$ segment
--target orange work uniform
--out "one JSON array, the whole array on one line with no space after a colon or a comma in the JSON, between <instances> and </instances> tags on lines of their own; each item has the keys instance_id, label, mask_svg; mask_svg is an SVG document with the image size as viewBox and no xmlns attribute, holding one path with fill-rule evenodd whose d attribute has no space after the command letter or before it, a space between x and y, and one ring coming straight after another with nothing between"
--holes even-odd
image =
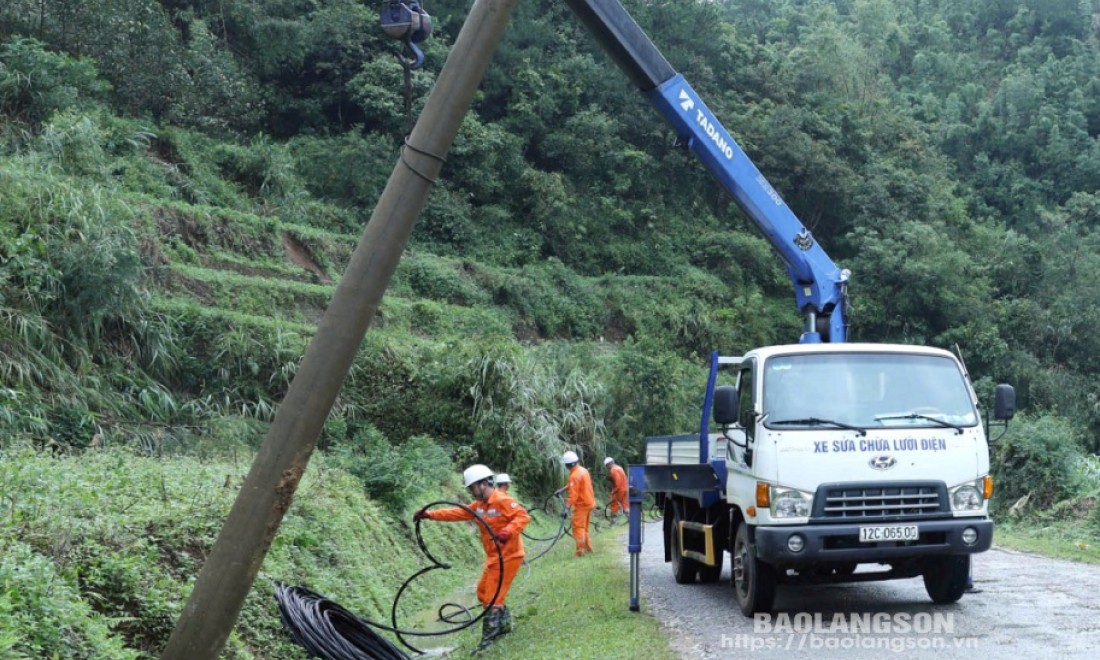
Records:
<instances>
[{"instance_id":1,"label":"orange work uniform","mask_svg":"<svg viewBox=\"0 0 1100 660\"><path fill-rule=\"evenodd\" d=\"M506 530L510 533L509 539L501 544L504 572L501 580L500 560L494 540L482 524L477 524L486 555L486 560L477 590L477 598L485 607L503 605L511 584L526 555L521 534L530 520L528 512L513 498L499 489L495 489L485 502L478 500L468 505L493 531L494 535ZM425 517L438 521L456 521L473 520L473 516L463 508L454 507L427 511ZM499 583L501 592L493 600Z\"/></svg>"},{"instance_id":2,"label":"orange work uniform","mask_svg":"<svg viewBox=\"0 0 1100 660\"><path fill-rule=\"evenodd\" d=\"M612 484L610 508L612 512L629 511L628 496L628 482L626 474L623 468L616 464L612 464L609 471Z\"/></svg>"},{"instance_id":3,"label":"orange work uniform","mask_svg":"<svg viewBox=\"0 0 1100 660\"><path fill-rule=\"evenodd\" d=\"M590 473L587 469L577 464L570 470L567 488L569 493L565 504L573 508L572 531L576 544L576 555L580 555L592 551L588 529L592 511L595 506L595 497Z\"/></svg>"}]
</instances>

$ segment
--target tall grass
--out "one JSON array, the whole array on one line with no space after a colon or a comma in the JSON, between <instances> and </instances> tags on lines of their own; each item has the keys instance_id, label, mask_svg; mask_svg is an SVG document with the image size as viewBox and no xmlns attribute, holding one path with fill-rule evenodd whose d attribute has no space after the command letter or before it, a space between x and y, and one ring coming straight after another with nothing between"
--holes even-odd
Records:
<instances>
[{"instance_id":1,"label":"tall grass","mask_svg":"<svg viewBox=\"0 0 1100 660\"><path fill-rule=\"evenodd\" d=\"M471 360L468 366L473 382L470 391L477 428L475 443L483 459L501 471L506 469L540 492L549 492L559 487L565 474L559 458L565 450L574 450L580 455L584 464L591 466L605 454L605 433L603 420L595 411L595 404L603 394L603 385L582 370L566 364L537 360L514 346L502 345L499 350L489 351Z\"/></svg>"}]
</instances>

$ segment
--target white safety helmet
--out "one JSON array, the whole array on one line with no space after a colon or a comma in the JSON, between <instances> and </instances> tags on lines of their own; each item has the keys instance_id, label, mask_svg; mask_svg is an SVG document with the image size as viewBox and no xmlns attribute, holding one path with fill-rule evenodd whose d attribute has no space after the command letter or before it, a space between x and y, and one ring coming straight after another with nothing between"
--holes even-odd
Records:
<instances>
[{"instance_id":1,"label":"white safety helmet","mask_svg":"<svg viewBox=\"0 0 1100 660\"><path fill-rule=\"evenodd\" d=\"M579 458L577 454L573 451L565 451L562 457L562 462L567 465L577 463L579 462Z\"/></svg>"},{"instance_id":2,"label":"white safety helmet","mask_svg":"<svg viewBox=\"0 0 1100 660\"><path fill-rule=\"evenodd\" d=\"M496 485L507 484L513 483L510 477L507 473L499 473L494 476L494 481Z\"/></svg>"},{"instance_id":3,"label":"white safety helmet","mask_svg":"<svg viewBox=\"0 0 1100 660\"><path fill-rule=\"evenodd\" d=\"M604 465L607 466L615 462L613 458L611 457L606 457L604 460Z\"/></svg>"},{"instance_id":4,"label":"white safety helmet","mask_svg":"<svg viewBox=\"0 0 1100 660\"><path fill-rule=\"evenodd\" d=\"M476 464L467 468L463 473L464 487L468 488L472 485L479 482L493 477L493 473L491 469L484 465L480 464Z\"/></svg>"}]
</instances>

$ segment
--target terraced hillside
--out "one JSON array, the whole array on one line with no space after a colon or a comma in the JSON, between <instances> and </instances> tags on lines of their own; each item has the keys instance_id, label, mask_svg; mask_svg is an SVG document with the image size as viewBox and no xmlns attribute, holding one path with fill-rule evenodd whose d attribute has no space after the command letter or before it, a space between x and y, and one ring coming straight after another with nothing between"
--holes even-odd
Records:
<instances>
[{"instance_id":1,"label":"terraced hillside","mask_svg":"<svg viewBox=\"0 0 1100 660\"><path fill-rule=\"evenodd\" d=\"M667 334L684 347L684 357L703 354L713 345L729 342L736 327L741 342L765 322L731 308L727 287L716 278L686 266L679 277L637 276L583 277L554 259L517 267L496 266L430 252L416 237L402 258L321 440L321 447L348 442L357 446L365 428L375 429L396 446L422 434L472 447L477 454L523 434L542 434L543 440L509 452L536 455L544 443L561 441L563 423L580 443L603 442L595 424L608 405L650 408L624 418L624 424L649 414L666 415L681 397L661 391L680 384L654 385L643 364L659 358L659 371L684 368L643 346L626 369L618 365L620 344L632 337ZM360 236L321 215L318 225L233 209L137 196L132 200L155 310L172 325L179 358L175 381L166 385L179 406L262 422L272 418ZM668 400L639 403L640 387ZM201 412L174 421L208 424ZM568 383L589 383L570 400ZM521 385L549 393L522 395ZM252 427L250 443L259 439L261 427ZM575 422L563 422L576 409Z\"/></svg>"},{"instance_id":2,"label":"terraced hillside","mask_svg":"<svg viewBox=\"0 0 1100 660\"><path fill-rule=\"evenodd\" d=\"M443 257L414 246L405 252L372 328L392 339L410 336L425 339L497 338L533 344L560 338L615 344L634 333L673 332L688 350L697 347L702 352L722 333L733 312L721 282L685 266L683 277L582 277L554 260L520 268L493 266L454 257ZM143 257L155 286L154 307L173 317L197 317L220 321L226 330L293 333L303 338L311 335L360 236L223 208L149 201L141 202ZM710 323L699 304L709 298L717 303Z\"/></svg>"}]
</instances>

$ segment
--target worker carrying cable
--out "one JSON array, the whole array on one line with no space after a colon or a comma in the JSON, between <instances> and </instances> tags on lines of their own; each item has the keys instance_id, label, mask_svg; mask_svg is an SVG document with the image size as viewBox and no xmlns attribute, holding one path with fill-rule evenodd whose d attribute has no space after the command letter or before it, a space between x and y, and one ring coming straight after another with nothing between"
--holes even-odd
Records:
<instances>
[{"instance_id":1,"label":"worker carrying cable","mask_svg":"<svg viewBox=\"0 0 1100 660\"><path fill-rule=\"evenodd\" d=\"M477 598L488 611L483 620L482 638L476 650L486 649L500 635L511 632L513 625L505 600L513 579L524 561L525 553L521 533L530 521L528 513L516 500L494 485L493 472L486 465L476 464L467 468L463 474L464 485L476 500L468 506L492 531L492 536L483 524L478 526L487 558L477 588ZM423 518L448 522L473 520L474 514L463 508L454 507L429 511L422 508L413 515L414 522ZM500 570L503 559L503 576Z\"/></svg>"},{"instance_id":2,"label":"worker carrying cable","mask_svg":"<svg viewBox=\"0 0 1100 660\"><path fill-rule=\"evenodd\" d=\"M626 474L623 468L616 464L615 460L611 457L604 458L604 465L608 470L610 479L612 484L611 493L610 511L613 518L620 512L629 512L628 493L628 482Z\"/></svg>"},{"instance_id":3,"label":"worker carrying cable","mask_svg":"<svg viewBox=\"0 0 1100 660\"><path fill-rule=\"evenodd\" d=\"M579 464L579 456L573 451L566 451L563 455L562 460L569 472L569 479L565 488L568 492L566 506L572 508L572 532L576 545L575 557L579 557L593 551L588 530L592 511L595 506L595 498L591 476L588 470Z\"/></svg>"}]
</instances>

